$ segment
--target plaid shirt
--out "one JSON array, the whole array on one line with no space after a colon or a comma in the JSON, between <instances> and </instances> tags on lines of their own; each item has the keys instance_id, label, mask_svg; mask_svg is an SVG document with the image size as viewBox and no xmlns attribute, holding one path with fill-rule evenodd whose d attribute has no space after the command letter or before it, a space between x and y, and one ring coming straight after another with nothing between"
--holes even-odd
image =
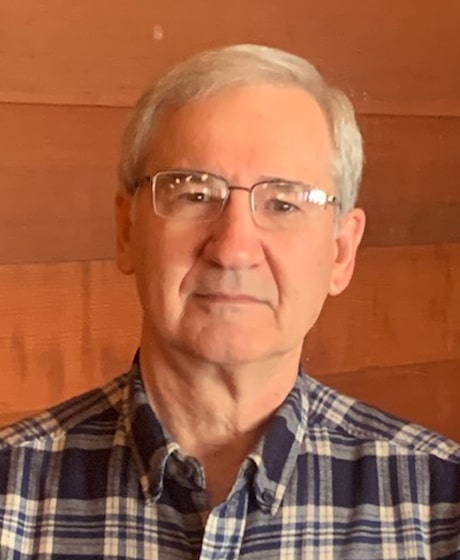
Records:
<instances>
[{"instance_id":1,"label":"plaid shirt","mask_svg":"<svg viewBox=\"0 0 460 560\"><path fill-rule=\"evenodd\" d=\"M460 449L455 443L347 398L304 375L299 375L296 384L271 422L265 435L242 465L236 482L226 501L210 511L205 523L201 514L207 509L203 469L195 459L183 455L177 443L165 432L149 406L137 363L129 373L98 389L71 400L40 415L0 431L0 560L201 559L367 559L371 560L460 559Z\"/></svg>"}]
</instances>

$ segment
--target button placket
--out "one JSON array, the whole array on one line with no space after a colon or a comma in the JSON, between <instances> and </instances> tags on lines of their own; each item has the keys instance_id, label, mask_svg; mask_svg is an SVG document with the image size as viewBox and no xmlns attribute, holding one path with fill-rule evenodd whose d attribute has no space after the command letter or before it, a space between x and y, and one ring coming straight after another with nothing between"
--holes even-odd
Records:
<instances>
[{"instance_id":1,"label":"button placket","mask_svg":"<svg viewBox=\"0 0 460 560\"><path fill-rule=\"evenodd\" d=\"M236 560L240 557L240 553L246 525L248 501L248 488L244 488L239 491L234 493L229 500L211 510L206 523L201 552L200 556L200 560Z\"/></svg>"}]
</instances>

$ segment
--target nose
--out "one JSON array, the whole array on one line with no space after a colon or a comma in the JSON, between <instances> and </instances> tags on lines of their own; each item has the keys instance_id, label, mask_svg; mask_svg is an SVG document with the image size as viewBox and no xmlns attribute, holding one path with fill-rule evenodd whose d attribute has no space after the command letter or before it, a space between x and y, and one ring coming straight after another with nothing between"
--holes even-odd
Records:
<instances>
[{"instance_id":1,"label":"nose","mask_svg":"<svg viewBox=\"0 0 460 560\"><path fill-rule=\"evenodd\" d=\"M204 248L204 256L207 261L216 266L228 269L249 269L257 266L264 260L264 253L260 238L260 231L254 222L250 206L249 192L242 189L236 189L231 192L221 213L210 225L210 232Z\"/></svg>"}]
</instances>

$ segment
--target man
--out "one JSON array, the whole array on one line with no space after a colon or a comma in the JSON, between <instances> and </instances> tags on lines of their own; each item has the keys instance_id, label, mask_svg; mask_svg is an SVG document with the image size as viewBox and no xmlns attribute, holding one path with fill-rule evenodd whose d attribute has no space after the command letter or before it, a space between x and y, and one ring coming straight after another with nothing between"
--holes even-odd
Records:
<instances>
[{"instance_id":1,"label":"man","mask_svg":"<svg viewBox=\"0 0 460 560\"><path fill-rule=\"evenodd\" d=\"M460 451L457 444L344 397L303 374L298 367L303 338L315 322L327 295L339 295L350 281L365 222L363 211L354 207L362 168L362 144L350 105L342 93L330 88L307 61L274 49L255 46L234 46L198 55L173 69L140 98L124 137L117 210L117 263L122 272L135 275L143 312L141 343L131 371L108 385L3 431L0 460L1 559L128 559L217 558L278 559L313 558L384 559L460 558Z\"/></svg>"}]
</instances>

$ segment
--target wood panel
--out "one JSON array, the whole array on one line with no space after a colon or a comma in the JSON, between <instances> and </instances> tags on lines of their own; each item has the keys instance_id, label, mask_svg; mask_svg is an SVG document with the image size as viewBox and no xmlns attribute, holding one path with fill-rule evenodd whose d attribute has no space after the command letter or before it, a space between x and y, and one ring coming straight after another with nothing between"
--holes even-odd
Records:
<instances>
[{"instance_id":1,"label":"wood panel","mask_svg":"<svg viewBox=\"0 0 460 560\"><path fill-rule=\"evenodd\" d=\"M4 265L0 267L0 414L12 416L44 407L98 384L127 369L137 344L140 315L132 279L120 275L111 261L96 261L89 263L68 263L44 265ZM411 248L367 248L362 251L355 279L343 296L330 300L320 321L307 339L303 355L303 362L308 373L334 379L331 374L371 367L391 367L423 362L460 360L460 243L438 247L430 246ZM458 393L443 393L447 400L442 406L457 406ZM455 371L451 371L453 389ZM430 382L437 383L434 376Z\"/></svg>"},{"instance_id":2,"label":"wood panel","mask_svg":"<svg viewBox=\"0 0 460 560\"><path fill-rule=\"evenodd\" d=\"M458 403L460 392L460 360L420 363L401 366L383 368L371 367L349 372L320 376L321 380L342 392L351 395L360 400L372 404L401 417L410 419L460 442L460 409Z\"/></svg>"},{"instance_id":3,"label":"wood panel","mask_svg":"<svg viewBox=\"0 0 460 560\"><path fill-rule=\"evenodd\" d=\"M2 71L0 101L61 104L110 105L131 105L147 82L161 73L174 62L202 49L237 42L258 42L288 49L310 58L336 83L352 93L361 112L399 114L460 115L460 89L458 25L460 13L458 0L425 0L421 2L400 2L390 10L386 0L352 0L342 3L332 0L317 2L298 0L237 0L217 3L210 0L195 0L191 10L189 0L178 0L174 2L141 0L134 4L126 0L80 0L71 4L57 0L3 0L0 4L0 67Z\"/></svg>"},{"instance_id":4,"label":"wood panel","mask_svg":"<svg viewBox=\"0 0 460 560\"><path fill-rule=\"evenodd\" d=\"M360 120L364 138L366 159L360 202L368 214L368 221L363 242L371 246L460 242L460 190L459 186L460 168L459 148L460 144L460 119L420 118L367 117Z\"/></svg>"},{"instance_id":5,"label":"wood panel","mask_svg":"<svg viewBox=\"0 0 460 560\"><path fill-rule=\"evenodd\" d=\"M122 129L128 117L128 110L113 108L59 107L0 104L0 178L3 202L0 206L0 263L24 263L86 260L112 258L114 243L112 200L116 187L116 166ZM460 241L460 191L458 184L460 165L458 150L460 143L460 119L444 119L362 116L360 120L365 138L367 158L361 201L368 214L368 225L364 243L368 245L387 245L439 243Z\"/></svg>"},{"instance_id":6,"label":"wood panel","mask_svg":"<svg viewBox=\"0 0 460 560\"><path fill-rule=\"evenodd\" d=\"M320 321L307 338L303 354L303 362L307 371L322 374L352 370L369 366L385 367L414 363L453 360L460 359L460 244L405 247L367 248L361 251L355 277L347 291L341 296L327 301Z\"/></svg>"},{"instance_id":7,"label":"wood panel","mask_svg":"<svg viewBox=\"0 0 460 560\"><path fill-rule=\"evenodd\" d=\"M95 261L91 263L69 263L57 265L0 266L0 410L4 415L39 409L100 384L129 368L131 359L138 344L140 315L132 278L120 275L111 261Z\"/></svg>"},{"instance_id":8,"label":"wood panel","mask_svg":"<svg viewBox=\"0 0 460 560\"><path fill-rule=\"evenodd\" d=\"M117 185L116 167L122 130L128 115L125 109L106 108L102 109L9 105L0 105L0 178L2 197L0 208L0 263L86 260L112 257L114 244L113 201Z\"/></svg>"},{"instance_id":9,"label":"wood panel","mask_svg":"<svg viewBox=\"0 0 460 560\"><path fill-rule=\"evenodd\" d=\"M16 422L22 419L33 415L40 412L40 410L19 410L15 412L2 412L0 408L0 427L7 426Z\"/></svg>"}]
</instances>

